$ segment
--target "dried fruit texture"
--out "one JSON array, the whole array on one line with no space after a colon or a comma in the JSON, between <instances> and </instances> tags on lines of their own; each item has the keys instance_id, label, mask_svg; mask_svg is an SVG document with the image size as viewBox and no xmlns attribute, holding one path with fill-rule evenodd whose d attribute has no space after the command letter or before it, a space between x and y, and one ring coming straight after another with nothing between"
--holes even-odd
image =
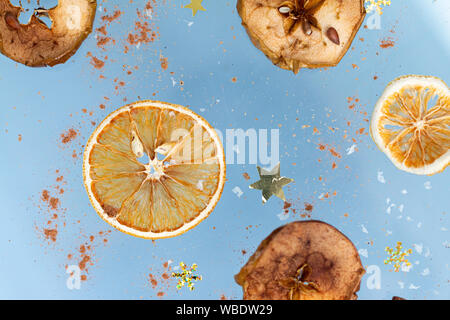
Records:
<instances>
[{"instance_id":1,"label":"dried fruit texture","mask_svg":"<svg viewBox=\"0 0 450 320\"><path fill-rule=\"evenodd\" d=\"M193 228L208 216L219 201L225 182L225 162L224 151L219 137L214 129L201 117L184 107L156 101L141 101L123 107L110 114L93 133L86 147L84 157L84 182L91 201L95 209L102 219L119 230L131 235L148 239L157 239L177 236Z\"/></svg>"},{"instance_id":2,"label":"dried fruit texture","mask_svg":"<svg viewBox=\"0 0 450 320\"><path fill-rule=\"evenodd\" d=\"M273 63L281 68L298 72L300 68L314 68L334 66L338 64L347 51L362 23L365 16L364 0L268 0L264 1L256 0L238 0L237 9L242 19L242 23L255 46L259 48Z\"/></svg>"},{"instance_id":3,"label":"dried fruit texture","mask_svg":"<svg viewBox=\"0 0 450 320\"><path fill-rule=\"evenodd\" d=\"M323 222L311 220L313 221L298 221L288 224L273 231L259 246L257 250L242 269L235 277L237 283L243 287L245 300L348 300L357 298L356 293L359 289L361 278L365 272L363 268L357 251L353 244L348 238L335 228Z\"/></svg>"},{"instance_id":4,"label":"dried fruit texture","mask_svg":"<svg viewBox=\"0 0 450 320\"><path fill-rule=\"evenodd\" d=\"M417 175L432 175L443 171L450 163L450 88L441 80L431 76L424 76L410 75L398 78L391 82L386 88L376 105L371 120L370 133L377 146L387 155L397 168Z\"/></svg>"},{"instance_id":5,"label":"dried fruit texture","mask_svg":"<svg viewBox=\"0 0 450 320\"><path fill-rule=\"evenodd\" d=\"M27 24L20 24L18 18L22 9L11 4L9 0L0 0L0 52L13 60L28 66L35 67L53 66L65 62L75 53L82 43L92 30L97 5L95 0L59 0L58 5L50 9L36 9ZM52 25L50 29L43 21L38 18L41 16L46 16L52 21Z\"/></svg>"}]
</instances>

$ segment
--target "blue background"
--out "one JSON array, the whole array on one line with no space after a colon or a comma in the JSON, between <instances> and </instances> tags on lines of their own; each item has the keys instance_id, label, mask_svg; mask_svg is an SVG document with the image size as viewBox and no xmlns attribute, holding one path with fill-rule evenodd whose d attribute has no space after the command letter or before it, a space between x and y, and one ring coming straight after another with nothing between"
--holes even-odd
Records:
<instances>
[{"instance_id":1,"label":"blue background","mask_svg":"<svg viewBox=\"0 0 450 320\"><path fill-rule=\"evenodd\" d=\"M124 53L123 46L127 33L133 31L137 8L143 10L145 1L99 1L95 27L101 26L105 7L108 14L119 8L124 14L108 27L108 32L117 42L103 50L97 47L95 30L67 63L51 68L32 69L0 56L0 91L2 99L0 109L0 256L0 298L87 299L158 299L157 292L166 292L162 298L183 299L218 299L222 296L239 300L243 294L233 278L260 242L275 228L289 221L299 220L305 201L314 205L311 218L326 221L344 232L365 255L360 257L365 267L377 265L381 273L381 289L370 289L367 285L369 275L363 276L359 299L389 299L396 295L411 299L449 299L449 190L449 170L431 177L416 176L397 170L366 134L373 107L386 84L398 76L409 74L434 75L449 83L450 35L450 2L442 0L396 0L383 11L380 30L360 29L350 50L337 67L324 70L302 70L296 75L273 66L251 43L242 26L233 1L204 0L205 12L200 11L193 18L191 10L181 7L190 1L158 1L151 21L159 30L159 39ZM297 213L282 221L283 202L275 197L262 206L260 192L248 189L248 185L258 179L256 165L228 165L226 185L221 199L211 216L191 231L173 239L146 241L112 230L106 245L99 244L93 249L95 262L79 290L69 290L66 285L67 254L75 253L88 235L112 229L99 218L91 206L83 186L82 159L83 146L94 129L91 121L98 123L114 110L126 103L142 99L154 99L188 106L223 132L231 128L280 129L281 174L296 180L284 190ZM172 267L183 261L188 264L197 263L203 279L192 293L186 289L177 292L174 281L152 288L147 275L152 272L158 279L164 271L162 264L170 259ZM44 239L41 231L51 214L39 198L44 188L54 193L55 179L60 175L64 176L57 242ZM383 265L386 246L394 246L398 240L413 251L409 259L414 265L408 272L392 272L392 266ZM91 66L88 52L102 59L107 55L106 67L99 71ZM61 143L60 135L70 128L78 131L77 139L66 145ZM317 148L322 143L340 152L341 159ZM390 37L395 43L394 47L382 49L379 42ZM129 76L123 70L123 64L140 67ZM168 58L169 68L165 72L160 65L160 55ZM352 110L346 97L355 97L360 100ZM321 200L320 194L335 191L337 195ZM115 77L125 82L125 86L116 90ZM239 198L232 190L237 186L245 193ZM345 151L354 144L358 150L349 155ZM248 181L241 176L246 172L252 177ZM381 172L386 183L376 179ZM355 133L361 128L366 128L362 135ZM83 107L93 114L85 114ZM394 202L390 213L386 210Z\"/></svg>"}]
</instances>

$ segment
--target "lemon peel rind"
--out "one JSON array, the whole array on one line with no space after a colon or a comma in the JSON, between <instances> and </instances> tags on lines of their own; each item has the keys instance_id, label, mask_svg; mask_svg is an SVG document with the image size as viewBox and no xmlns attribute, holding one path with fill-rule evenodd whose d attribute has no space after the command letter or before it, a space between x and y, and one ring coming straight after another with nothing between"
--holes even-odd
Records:
<instances>
[{"instance_id":1,"label":"lemon peel rind","mask_svg":"<svg viewBox=\"0 0 450 320\"><path fill-rule=\"evenodd\" d=\"M226 169L224 149L221 140L212 126L202 117L184 106L159 101L149 100L144 100L126 105L110 113L93 132L86 145L83 157L83 181L91 203L98 215L107 223L116 229L126 234L140 238L151 240L170 238L178 236L194 228L209 216L216 206L220 199L226 179ZM163 110L172 110L189 116L202 125L202 126L210 135L218 147L217 150L218 154L217 156L221 170L221 176L219 183L213 196L205 209L192 220L184 224L183 226L172 231L156 232L145 232L120 224L116 218L112 218L107 215L94 195L91 189L92 179L89 173L91 167L88 160L93 147L97 141L97 137L113 118L119 114L140 107L154 107Z\"/></svg>"},{"instance_id":2,"label":"lemon peel rind","mask_svg":"<svg viewBox=\"0 0 450 320\"><path fill-rule=\"evenodd\" d=\"M370 127L370 133L372 138L377 146L391 161L398 169L417 175L433 175L444 171L450 164L450 150L430 164L419 168L408 167L394 158L386 147L377 129L377 125L382 114L380 111L383 106L385 100L396 92L402 89L405 85L412 86L418 85L426 87L431 85L435 90L436 88L439 95L443 95L450 96L450 90L446 83L441 79L434 76L412 75L407 75L396 78L388 84L375 106L372 116Z\"/></svg>"}]
</instances>

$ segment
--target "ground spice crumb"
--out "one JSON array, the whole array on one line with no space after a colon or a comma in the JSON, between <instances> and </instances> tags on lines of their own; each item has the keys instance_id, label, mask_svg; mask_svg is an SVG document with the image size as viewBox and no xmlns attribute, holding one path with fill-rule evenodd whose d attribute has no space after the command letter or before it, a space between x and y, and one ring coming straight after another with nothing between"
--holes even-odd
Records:
<instances>
[{"instance_id":1,"label":"ground spice crumb","mask_svg":"<svg viewBox=\"0 0 450 320\"><path fill-rule=\"evenodd\" d=\"M139 21L135 21L135 32L130 32L126 40L129 45L133 45L146 44L150 43L154 41L158 38L158 33L152 30L153 26L147 21L151 19L151 15L145 14L138 10L137 13ZM155 4L155 0L150 0L152 1L148 1L145 8L147 12L153 12L153 8L152 3ZM125 54L130 49L126 45L124 48Z\"/></svg>"},{"instance_id":2,"label":"ground spice crumb","mask_svg":"<svg viewBox=\"0 0 450 320\"><path fill-rule=\"evenodd\" d=\"M329 152L335 157L339 158L343 157L337 152L336 152L334 148L329 148Z\"/></svg>"},{"instance_id":3,"label":"ground spice crumb","mask_svg":"<svg viewBox=\"0 0 450 320\"><path fill-rule=\"evenodd\" d=\"M61 135L61 141L63 144L67 144L74 140L77 136L77 131L72 128L66 132L62 134Z\"/></svg>"},{"instance_id":4,"label":"ground spice crumb","mask_svg":"<svg viewBox=\"0 0 450 320\"><path fill-rule=\"evenodd\" d=\"M153 289L155 289L158 284L158 283L152 274L149 274L149 280L151 284Z\"/></svg>"},{"instance_id":5,"label":"ground spice crumb","mask_svg":"<svg viewBox=\"0 0 450 320\"><path fill-rule=\"evenodd\" d=\"M86 265L90 260L90 256L84 255L82 259L79 263L78 265L80 269L81 271L82 269L82 271L86 269Z\"/></svg>"},{"instance_id":6,"label":"ground spice crumb","mask_svg":"<svg viewBox=\"0 0 450 320\"><path fill-rule=\"evenodd\" d=\"M392 38L388 37L390 38L386 38L380 41L380 47L384 49L392 47L394 47L395 43Z\"/></svg>"},{"instance_id":7,"label":"ground spice crumb","mask_svg":"<svg viewBox=\"0 0 450 320\"><path fill-rule=\"evenodd\" d=\"M103 22L107 22L110 23L114 21L120 17L123 13L121 11L117 10L111 15L106 15L101 17L101 19ZM99 31L98 28L97 30Z\"/></svg>"},{"instance_id":8,"label":"ground spice crumb","mask_svg":"<svg viewBox=\"0 0 450 320\"><path fill-rule=\"evenodd\" d=\"M286 202L285 200L283 208L285 214L288 214L289 212L289 208L293 207L292 206L292 203Z\"/></svg>"},{"instance_id":9,"label":"ground spice crumb","mask_svg":"<svg viewBox=\"0 0 450 320\"><path fill-rule=\"evenodd\" d=\"M164 57L161 56L160 59L161 67L164 71L168 69L168 58Z\"/></svg>"},{"instance_id":10,"label":"ground spice crumb","mask_svg":"<svg viewBox=\"0 0 450 320\"><path fill-rule=\"evenodd\" d=\"M49 195L49 191L47 190L43 190L42 192L41 199L45 202L47 202L48 201L50 197Z\"/></svg>"},{"instance_id":11,"label":"ground spice crumb","mask_svg":"<svg viewBox=\"0 0 450 320\"><path fill-rule=\"evenodd\" d=\"M56 229L44 229L44 234L46 239L50 239L52 242L56 242L57 234L58 233Z\"/></svg>"},{"instance_id":12,"label":"ground spice crumb","mask_svg":"<svg viewBox=\"0 0 450 320\"><path fill-rule=\"evenodd\" d=\"M91 62L90 62L93 67L94 65L94 68L98 69L102 69L104 67L105 63L104 61L97 58L93 56L91 58Z\"/></svg>"},{"instance_id":13,"label":"ground spice crumb","mask_svg":"<svg viewBox=\"0 0 450 320\"><path fill-rule=\"evenodd\" d=\"M57 198L51 197L48 202L49 202L49 205L52 210L57 210L59 206L60 202L61 201Z\"/></svg>"},{"instance_id":14,"label":"ground spice crumb","mask_svg":"<svg viewBox=\"0 0 450 320\"><path fill-rule=\"evenodd\" d=\"M71 253L67 254L67 259L72 261L75 260L82 273L81 280L85 281L88 279L87 276L89 273L89 268L95 265L96 261L95 256L95 250L98 245L106 242L102 241L105 237L109 235L111 231L99 231L98 235L83 236L85 242L81 244L76 251L75 256Z\"/></svg>"},{"instance_id":15,"label":"ground spice crumb","mask_svg":"<svg viewBox=\"0 0 450 320\"><path fill-rule=\"evenodd\" d=\"M147 275L148 282L151 287L156 293L157 296L160 297L164 296L166 294L165 291L169 290L174 287L172 282L174 281L171 276L172 272L172 269L170 265L170 260L162 263L163 270L159 271L155 275L155 272L152 272ZM152 271L152 268L149 269Z\"/></svg>"}]
</instances>

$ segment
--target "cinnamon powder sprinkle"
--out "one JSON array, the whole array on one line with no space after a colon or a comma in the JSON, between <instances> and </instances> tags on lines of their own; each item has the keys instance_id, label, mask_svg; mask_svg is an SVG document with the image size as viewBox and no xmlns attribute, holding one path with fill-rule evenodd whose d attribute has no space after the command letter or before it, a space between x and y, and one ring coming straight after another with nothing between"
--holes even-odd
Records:
<instances>
[{"instance_id":1,"label":"cinnamon powder sprinkle","mask_svg":"<svg viewBox=\"0 0 450 320\"><path fill-rule=\"evenodd\" d=\"M70 128L67 132L61 134L61 141L63 144L67 144L72 141L77 137L77 133L74 129Z\"/></svg>"},{"instance_id":2,"label":"cinnamon powder sprinkle","mask_svg":"<svg viewBox=\"0 0 450 320\"><path fill-rule=\"evenodd\" d=\"M90 62L92 66L97 69L101 69L105 66L105 62L104 61L99 59L94 56L91 57L91 62Z\"/></svg>"},{"instance_id":3,"label":"cinnamon powder sprinkle","mask_svg":"<svg viewBox=\"0 0 450 320\"><path fill-rule=\"evenodd\" d=\"M111 15L106 15L101 17L101 19L103 22L107 22L110 23L118 19L123 13L123 12L117 10Z\"/></svg>"},{"instance_id":4,"label":"cinnamon powder sprinkle","mask_svg":"<svg viewBox=\"0 0 450 320\"><path fill-rule=\"evenodd\" d=\"M160 59L161 67L164 71L168 69L168 58L161 56Z\"/></svg>"},{"instance_id":5,"label":"cinnamon powder sprinkle","mask_svg":"<svg viewBox=\"0 0 450 320\"><path fill-rule=\"evenodd\" d=\"M54 210L57 210L59 206L60 202L61 201L57 198L51 197L48 202L49 203L49 207Z\"/></svg>"},{"instance_id":6,"label":"cinnamon powder sprinkle","mask_svg":"<svg viewBox=\"0 0 450 320\"><path fill-rule=\"evenodd\" d=\"M50 239L52 242L56 242L57 235L58 231L55 229L45 229L43 230L45 238L48 240Z\"/></svg>"},{"instance_id":7,"label":"cinnamon powder sprinkle","mask_svg":"<svg viewBox=\"0 0 450 320\"><path fill-rule=\"evenodd\" d=\"M41 197L42 201L46 202L48 201L50 197L49 195L49 191L47 190L43 190L42 193Z\"/></svg>"},{"instance_id":8,"label":"cinnamon powder sprinkle","mask_svg":"<svg viewBox=\"0 0 450 320\"><path fill-rule=\"evenodd\" d=\"M155 272L148 274L148 281L152 289L156 292L156 296L161 298L166 295L165 291L170 289L175 286L173 286L173 280L171 276L172 269L167 261L162 264L163 270L158 270L158 274Z\"/></svg>"},{"instance_id":9,"label":"cinnamon powder sprinkle","mask_svg":"<svg viewBox=\"0 0 450 320\"><path fill-rule=\"evenodd\" d=\"M380 47L384 49L392 47L394 47L395 43L392 38L388 37L390 38L386 38L380 41Z\"/></svg>"},{"instance_id":10,"label":"cinnamon powder sprinkle","mask_svg":"<svg viewBox=\"0 0 450 320\"><path fill-rule=\"evenodd\" d=\"M71 253L67 255L67 259L69 260L70 264L76 263L80 269L82 273L81 278L82 282L88 280L87 276L89 273L89 268L95 265L96 262L95 257L95 252L97 247L103 243L105 246L107 242L107 238L111 232L109 229L108 231L99 231L96 235L84 236L86 241L79 246L75 255Z\"/></svg>"}]
</instances>

